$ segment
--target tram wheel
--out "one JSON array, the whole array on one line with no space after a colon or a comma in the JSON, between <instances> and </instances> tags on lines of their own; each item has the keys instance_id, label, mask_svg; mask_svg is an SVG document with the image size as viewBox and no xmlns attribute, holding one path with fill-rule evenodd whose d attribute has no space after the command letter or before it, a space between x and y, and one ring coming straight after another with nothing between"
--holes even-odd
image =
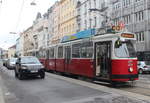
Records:
<instances>
[{"instance_id":1,"label":"tram wheel","mask_svg":"<svg viewBox=\"0 0 150 103\"><path fill-rule=\"evenodd\" d=\"M112 87L117 87L117 82L111 81L110 83Z\"/></svg>"}]
</instances>

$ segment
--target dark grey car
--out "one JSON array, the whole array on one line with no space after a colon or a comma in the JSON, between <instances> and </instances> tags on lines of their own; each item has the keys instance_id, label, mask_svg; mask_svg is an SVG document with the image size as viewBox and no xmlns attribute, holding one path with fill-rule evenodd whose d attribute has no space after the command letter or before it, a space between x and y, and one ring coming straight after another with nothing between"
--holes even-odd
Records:
<instances>
[{"instance_id":1,"label":"dark grey car","mask_svg":"<svg viewBox=\"0 0 150 103\"><path fill-rule=\"evenodd\" d=\"M30 56L25 56L23 57L19 57L16 62L15 75L15 76L21 80L22 79L25 77L30 76L40 76L43 80L45 78L45 74L44 67L39 61L36 57Z\"/></svg>"}]
</instances>

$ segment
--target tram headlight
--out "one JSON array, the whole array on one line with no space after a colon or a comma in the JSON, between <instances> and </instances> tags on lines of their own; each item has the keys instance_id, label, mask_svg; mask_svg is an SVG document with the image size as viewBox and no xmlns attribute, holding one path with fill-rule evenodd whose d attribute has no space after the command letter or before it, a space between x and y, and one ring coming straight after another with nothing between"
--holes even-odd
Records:
<instances>
[{"instance_id":1,"label":"tram headlight","mask_svg":"<svg viewBox=\"0 0 150 103\"><path fill-rule=\"evenodd\" d=\"M129 72L133 72L133 68L131 66L129 69Z\"/></svg>"}]
</instances>

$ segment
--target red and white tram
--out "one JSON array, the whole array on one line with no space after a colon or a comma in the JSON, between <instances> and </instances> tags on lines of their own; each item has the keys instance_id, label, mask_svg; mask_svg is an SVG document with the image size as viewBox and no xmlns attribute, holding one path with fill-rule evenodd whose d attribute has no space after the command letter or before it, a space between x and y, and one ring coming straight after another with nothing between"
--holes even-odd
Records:
<instances>
[{"instance_id":1,"label":"red and white tram","mask_svg":"<svg viewBox=\"0 0 150 103\"><path fill-rule=\"evenodd\" d=\"M97 35L87 38L76 40L74 40L58 44L59 45L54 45L49 47L47 52L47 56L45 59L45 63L43 59L42 60L44 63L46 69L49 70L54 71L75 75L87 77L95 79L119 82L133 81L138 79L137 63L137 59L135 49L135 45L136 39L135 34L126 32L124 33L110 33L103 35Z\"/></svg>"}]
</instances>

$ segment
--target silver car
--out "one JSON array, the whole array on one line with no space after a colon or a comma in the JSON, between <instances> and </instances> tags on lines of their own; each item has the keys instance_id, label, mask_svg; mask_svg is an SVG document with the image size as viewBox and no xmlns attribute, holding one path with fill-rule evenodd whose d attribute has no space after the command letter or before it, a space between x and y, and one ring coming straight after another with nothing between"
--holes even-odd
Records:
<instances>
[{"instance_id":1,"label":"silver car","mask_svg":"<svg viewBox=\"0 0 150 103\"><path fill-rule=\"evenodd\" d=\"M30 76L40 76L43 80L45 78L45 74L44 67L36 57L30 56L25 56L23 57L19 57L16 62L15 75L15 76L21 80L25 77Z\"/></svg>"},{"instance_id":2,"label":"silver car","mask_svg":"<svg viewBox=\"0 0 150 103\"><path fill-rule=\"evenodd\" d=\"M139 61L138 64L138 70L139 74L148 73L150 73L150 65L146 64L146 62L144 61Z\"/></svg>"},{"instance_id":3,"label":"silver car","mask_svg":"<svg viewBox=\"0 0 150 103\"><path fill-rule=\"evenodd\" d=\"M7 60L6 67L9 69L14 69L15 67L17 58L11 58Z\"/></svg>"}]
</instances>

